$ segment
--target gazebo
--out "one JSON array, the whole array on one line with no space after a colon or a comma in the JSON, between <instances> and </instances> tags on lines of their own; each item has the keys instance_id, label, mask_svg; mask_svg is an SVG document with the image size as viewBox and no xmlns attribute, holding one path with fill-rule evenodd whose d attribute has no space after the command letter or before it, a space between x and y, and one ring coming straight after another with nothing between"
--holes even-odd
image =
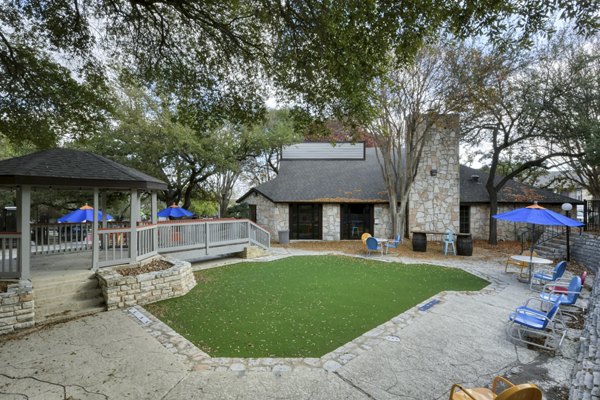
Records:
<instances>
[{"instance_id":1,"label":"gazebo","mask_svg":"<svg viewBox=\"0 0 600 400\"><path fill-rule=\"evenodd\" d=\"M140 192L149 192L151 196L152 224L157 224L157 191L167 189L166 183L151 176L98 155L89 152L70 149L59 148L34 153L24 156L0 161L0 187L16 190L17 205L17 232L4 232L0 237L2 257L0 261L0 278L18 278L24 280L30 279L32 250L30 237L31 227L31 194L34 189L44 190L53 188L77 190L90 190L93 194L93 210L105 209L106 197L103 193L108 190L127 191L130 195L130 224L127 230L128 246L128 261L133 262L139 259L137 252L139 230L137 224L140 213ZM91 238L92 262L91 268L96 271L99 267L100 235L94 233ZM155 228L143 239L148 243L143 246L155 253L158 246L158 235ZM99 221L96 211L91 230L95 233L99 232L100 222L105 229L107 220ZM11 253L7 258L7 252L17 251L16 263L10 261L14 259Z\"/></svg>"}]
</instances>

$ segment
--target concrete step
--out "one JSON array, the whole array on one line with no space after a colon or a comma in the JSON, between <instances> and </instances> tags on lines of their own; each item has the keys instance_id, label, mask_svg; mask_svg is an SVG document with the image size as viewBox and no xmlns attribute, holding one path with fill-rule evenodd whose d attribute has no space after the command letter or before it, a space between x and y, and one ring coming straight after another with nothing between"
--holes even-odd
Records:
<instances>
[{"instance_id":1,"label":"concrete step","mask_svg":"<svg viewBox=\"0 0 600 400\"><path fill-rule=\"evenodd\" d=\"M98 298L103 297L101 289L97 286L89 289L74 291L65 291L61 292L59 291L49 292L43 295L38 295L34 290L34 301L37 303L46 304L67 303L73 301L85 300L94 298Z\"/></svg>"},{"instance_id":2,"label":"concrete step","mask_svg":"<svg viewBox=\"0 0 600 400\"><path fill-rule=\"evenodd\" d=\"M97 298L82 300L68 303L48 304L38 307L36 303L35 313L37 321L51 317L63 315L67 316L99 310L102 311L106 309L104 305L104 298Z\"/></svg>"},{"instance_id":3,"label":"concrete step","mask_svg":"<svg viewBox=\"0 0 600 400\"><path fill-rule=\"evenodd\" d=\"M61 275L48 275L41 277L32 277L32 283L36 289L40 289L50 287L63 286L76 285L83 284L91 282L97 282L97 279L94 274L89 271L86 271L78 273L72 273Z\"/></svg>"},{"instance_id":4,"label":"concrete step","mask_svg":"<svg viewBox=\"0 0 600 400\"><path fill-rule=\"evenodd\" d=\"M34 284L34 296L41 298L52 297L69 293L77 293L95 289L99 287L97 279L90 280L83 282L67 282L50 286L48 285L41 286L41 287Z\"/></svg>"},{"instance_id":5,"label":"concrete step","mask_svg":"<svg viewBox=\"0 0 600 400\"><path fill-rule=\"evenodd\" d=\"M39 277L33 280L33 290L35 306L36 319L36 323L46 323L59 321L98 312L105 310L105 301L97 279L94 274L89 271L76 272L60 275Z\"/></svg>"},{"instance_id":6,"label":"concrete step","mask_svg":"<svg viewBox=\"0 0 600 400\"><path fill-rule=\"evenodd\" d=\"M76 311L68 310L61 313L52 314L44 316L39 321L36 313L36 325L45 325L59 322L69 320L74 318L78 318L106 311L106 308L103 306L96 307L88 308L84 310Z\"/></svg>"}]
</instances>

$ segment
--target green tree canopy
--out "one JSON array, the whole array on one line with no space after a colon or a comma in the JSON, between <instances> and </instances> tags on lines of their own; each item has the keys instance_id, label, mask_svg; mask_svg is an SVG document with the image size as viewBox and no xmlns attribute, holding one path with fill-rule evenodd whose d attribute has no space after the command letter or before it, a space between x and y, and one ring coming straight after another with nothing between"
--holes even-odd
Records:
<instances>
[{"instance_id":1,"label":"green tree canopy","mask_svg":"<svg viewBox=\"0 0 600 400\"><path fill-rule=\"evenodd\" d=\"M572 149L583 155L568 157L560 167L568 178L588 190L595 200L600 200L600 38L596 37L592 40L584 41L572 36L568 36L557 42L552 50L552 59L560 61L552 63L551 75L549 79L556 101L539 104L548 117L544 121L544 125L559 139L557 144L565 149Z\"/></svg>"},{"instance_id":2,"label":"green tree canopy","mask_svg":"<svg viewBox=\"0 0 600 400\"><path fill-rule=\"evenodd\" d=\"M390 53L398 63L410 60L428 37L443 29L460 36L486 32L494 36L508 29L520 32L520 40L542 28L555 12L565 19L574 19L582 31L597 29L597 4L593 2L510 0L474 2L378 2L370 0L322 1L305 0L299 1L246 0L218 2L183 0L47 0L19 1L1 0L0 5L0 132L13 140L29 140L41 146L51 146L64 137L82 135L94 129L110 107L106 97L107 66L113 64L130 72L145 85L175 98L185 99L197 126L219 125L222 120L248 122L262 114L267 84L272 82L280 95L292 100L301 108L316 115L335 113L352 116L369 106L365 95L371 81L385 71Z\"/></svg>"}]
</instances>

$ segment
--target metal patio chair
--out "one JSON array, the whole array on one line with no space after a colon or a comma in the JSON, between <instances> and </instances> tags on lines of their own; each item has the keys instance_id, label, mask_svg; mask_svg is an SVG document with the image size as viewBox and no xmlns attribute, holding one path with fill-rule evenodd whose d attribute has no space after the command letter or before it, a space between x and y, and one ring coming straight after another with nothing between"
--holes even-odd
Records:
<instances>
[{"instance_id":1,"label":"metal patio chair","mask_svg":"<svg viewBox=\"0 0 600 400\"><path fill-rule=\"evenodd\" d=\"M544 301L538 298L530 298L524 305L517 308L509 317L509 322L506 329L509 337L515 341L527 344L549 350L557 350L561 345L566 333L566 326L563 320L557 317L562 298L558 298L551 306L547 312L541 311L541 306ZM540 308L533 308L528 305L537 300L540 304Z\"/></svg>"},{"instance_id":2,"label":"metal patio chair","mask_svg":"<svg viewBox=\"0 0 600 400\"><path fill-rule=\"evenodd\" d=\"M372 237L368 237L366 240L367 251L367 255L374 251L377 251L381 253L381 256L383 256L383 249L382 245L378 242L376 238Z\"/></svg>"},{"instance_id":3,"label":"metal patio chair","mask_svg":"<svg viewBox=\"0 0 600 400\"><path fill-rule=\"evenodd\" d=\"M456 250L454 237L454 233L451 229L447 229L444 235L444 254L447 255L448 249L450 247L452 248L452 252L455 256L456 254Z\"/></svg>"},{"instance_id":4,"label":"metal patio chair","mask_svg":"<svg viewBox=\"0 0 600 400\"><path fill-rule=\"evenodd\" d=\"M397 234L392 242L385 243L385 245L388 251L391 248L397 248L401 242L401 238L400 234Z\"/></svg>"},{"instance_id":5,"label":"metal patio chair","mask_svg":"<svg viewBox=\"0 0 600 400\"><path fill-rule=\"evenodd\" d=\"M563 318L563 310L568 315L574 313L583 311L584 307L575 305L582 289L581 278L578 276L573 276L570 281L566 291L564 291L562 286L550 285L546 285L539 296L541 300L548 304L560 300L560 305L559 309L560 317ZM554 290L558 288L558 291Z\"/></svg>"},{"instance_id":6,"label":"metal patio chair","mask_svg":"<svg viewBox=\"0 0 600 400\"><path fill-rule=\"evenodd\" d=\"M535 281L536 282L542 285L555 282L559 280L563 275L566 270L567 265L567 261L561 261L557 263L553 270L539 270L533 274L530 284L530 287L533 287Z\"/></svg>"},{"instance_id":7,"label":"metal patio chair","mask_svg":"<svg viewBox=\"0 0 600 400\"><path fill-rule=\"evenodd\" d=\"M542 400L542 392L536 385L528 383L516 385L512 383L505 378L496 375L493 381L491 390L486 388L465 388L459 384L455 384L451 387L449 400ZM497 394L498 385L501 381L506 388L501 392Z\"/></svg>"}]
</instances>

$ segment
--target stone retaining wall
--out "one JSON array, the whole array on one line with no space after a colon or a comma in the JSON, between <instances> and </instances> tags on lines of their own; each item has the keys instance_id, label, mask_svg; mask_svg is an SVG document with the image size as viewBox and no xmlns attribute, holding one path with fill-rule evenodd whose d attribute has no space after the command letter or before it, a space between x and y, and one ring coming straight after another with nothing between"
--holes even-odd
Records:
<instances>
[{"instance_id":1,"label":"stone retaining wall","mask_svg":"<svg viewBox=\"0 0 600 400\"><path fill-rule=\"evenodd\" d=\"M586 265L587 267L595 269L599 267L600 263L600 234L594 234L584 233L579 236L573 228L571 231L571 258L579 263Z\"/></svg>"},{"instance_id":2,"label":"stone retaining wall","mask_svg":"<svg viewBox=\"0 0 600 400\"><path fill-rule=\"evenodd\" d=\"M33 298L33 289L30 281L20 281L8 285L7 292L0 292L0 335L10 333L22 329L33 327L35 323L34 303Z\"/></svg>"},{"instance_id":3,"label":"stone retaining wall","mask_svg":"<svg viewBox=\"0 0 600 400\"><path fill-rule=\"evenodd\" d=\"M169 262L173 263L173 267L165 270L150 272L134 276L122 276L117 269L101 270L96 273L107 305L107 310L146 304L174 297L182 296L190 291L196 284L190 263L185 261L168 259Z\"/></svg>"},{"instance_id":4,"label":"stone retaining wall","mask_svg":"<svg viewBox=\"0 0 600 400\"><path fill-rule=\"evenodd\" d=\"M580 345L576 364L573 370L569 400L581 400L600 399L600 272L600 235L583 234L573 237L572 259L584 265L596 274L594 284L588 305L586 320L581 334Z\"/></svg>"}]
</instances>

